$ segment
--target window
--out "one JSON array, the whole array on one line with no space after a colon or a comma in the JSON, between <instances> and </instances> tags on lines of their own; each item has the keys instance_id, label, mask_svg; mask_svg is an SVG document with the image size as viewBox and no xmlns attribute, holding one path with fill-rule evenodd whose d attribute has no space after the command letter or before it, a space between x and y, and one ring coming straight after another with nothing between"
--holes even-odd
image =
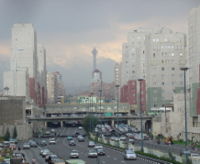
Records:
<instances>
[{"instance_id":1,"label":"window","mask_svg":"<svg viewBox=\"0 0 200 164\"><path fill-rule=\"evenodd\" d=\"M160 69L163 71L166 69L163 67Z\"/></svg>"},{"instance_id":2,"label":"window","mask_svg":"<svg viewBox=\"0 0 200 164\"><path fill-rule=\"evenodd\" d=\"M162 86L163 85L166 83L162 82Z\"/></svg>"},{"instance_id":3,"label":"window","mask_svg":"<svg viewBox=\"0 0 200 164\"><path fill-rule=\"evenodd\" d=\"M174 72L175 68L174 67L171 68Z\"/></svg>"},{"instance_id":4,"label":"window","mask_svg":"<svg viewBox=\"0 0 200 164\"><path fill-rule=\"evenodd\" d=\"M155 57L155 53L153 53L153 57Z\"/></svg>"}]
</instances>

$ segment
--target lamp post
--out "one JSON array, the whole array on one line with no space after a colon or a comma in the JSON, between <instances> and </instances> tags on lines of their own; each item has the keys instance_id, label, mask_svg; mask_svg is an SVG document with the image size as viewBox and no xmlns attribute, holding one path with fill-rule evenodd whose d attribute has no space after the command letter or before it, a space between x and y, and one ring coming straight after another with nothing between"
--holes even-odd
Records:
<instances>
[{"instance_id":1,"label":"lamp post","mask_svg":"<svg viewBox=\"0 0 200 164\"><path fill-rule=\"evenodd\" d=\"M116 89L117 97L116 95L117 103L117 125L119 125L119 121L118 117L119 111L119 86L121 85L117 84L115 85Z\"/></svg>"},{"instance_id":2,"label":"lamp post","mask_svg":"<svg viewBox=\"0 0 200 164\"><path fill-rule=\"evenodd\" d=\"M143 127L142 112L142 103L141 99L142 85L142 81L143 83L144 79L138 79L140 85L139 100L140 114L140 121L141 135L141 152L145 151L144 150L143 135Z\"/></svg>"},{"instance_id":3,"label":"lamp post","mask_svg":"<svg viewBox=\"0 0 200 164\"><path fill-rule=\"evenodd\" d=\"M100 89L99 90L100 96L100 100L99 104L100 106L99 107L99 111L101 115L102 113L101 108L101 104L102 92L102 81L101 79Z\"/></svg>"},{"instance_id":4,"label":"lamp post","mask_svg":"<svg viewBox=\"0 0 200 164\"><path fill-rule=\"evenodd\" d=\"M188 133L187 126L187 103L186 96L187 98L186 93L186 71L190 68L186 67L183 67L179 69L184 72L184 102L185 116L185 150L186 164L188 161L187 146L188 142L188 138L187 133Z\"/></svg>"}]
</instances>

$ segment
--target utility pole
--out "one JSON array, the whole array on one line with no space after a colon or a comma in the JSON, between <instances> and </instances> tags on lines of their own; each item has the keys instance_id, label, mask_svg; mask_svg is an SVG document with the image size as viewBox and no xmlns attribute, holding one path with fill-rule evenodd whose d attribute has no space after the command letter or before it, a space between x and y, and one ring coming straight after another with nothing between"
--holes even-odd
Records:
<instances>
[{"instance_id":1,"label":"utility pole","mask_svg":"<svg viewBox=\"0 0 200 164\"><path fill-rule=\"evenodd\" d=\"M140 122L141 136L141 152L144 152L144 148L142 147L144 147L143 138L143 124L142 113L143 115L142 110L142 103L141 98L142 86L142 82L145 80L143 79L138 79L140 87L139 96L139 98L140 102L139 100L140 114Z\"/></svg>"},{"instance_id":2,"label":"utility pole","mask_svg":"<svg viewBox=\"0 0 200 164\"><path fill-rule=\"evenodd\" d=\"M187 101L186 97L187 99L186 90L186 71L190 68L184 67L180 68L180 70L184 72L184 102L185 116L185 153L186 163L188 163L188 155L187 151L188 139L187 132L188 134L187 125Z\"/></svg>"},{"instance_id":3,"label":"utility pole","mask_svg":"<svg viewBox=\"0 0 200 164\"><path fill-rule=\"evenodd\" d=\"M117 104L117 125L119 125L119 120L118 116L119 112L119 89L120 85L118 84L116 84L115 87L116 87L116 91L117 95L116 94Z\"/></svg>"}]
</instances>

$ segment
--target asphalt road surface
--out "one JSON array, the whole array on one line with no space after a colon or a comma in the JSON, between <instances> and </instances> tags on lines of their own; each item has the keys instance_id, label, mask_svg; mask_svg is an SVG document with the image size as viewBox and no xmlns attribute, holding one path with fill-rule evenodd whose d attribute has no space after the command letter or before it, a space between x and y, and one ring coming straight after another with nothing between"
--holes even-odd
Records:
<instances>
[{"instance_id":1,"label":"asphalt road surface","mask_svg":"<svg viewBox=\"0 0 200 164\"><path fill-rule=\"evenodd\" d=\"M104 147L104 150L106 154L105 156L98 156L98 158L88 158L88 149L89 151L88 145L88 141L86 138L85 142L78 142L75 138L76 146L69 146L67 139L66 140L66 137L61 138L59 137L55 139L58 142L54 145L48 145L44 147L31 148L31 149L26 150L22 150L24 153L26 157L27 161L31 162L32 158L36 159L37 163L38 164L46 164L45 160L39 155L40 151L40 149L44 148L48 148L50 151L54 153L59 157L65 160L70 159L69 155L72 149L78 150L79 154L79 159L85 160L87 164L147 164L151 163L143 160L138 158L137 160L124 160L124 159L121 152L114 150L113 149ZM81 132L83 130L79 130L76 128L60 128L55 130L60 133L64 133L69 135L73 135L77 131ZM39 140L44 140L42 139L36 139ZM47 140L49 139L44 139Z\"/></svg>"}]
</instances>

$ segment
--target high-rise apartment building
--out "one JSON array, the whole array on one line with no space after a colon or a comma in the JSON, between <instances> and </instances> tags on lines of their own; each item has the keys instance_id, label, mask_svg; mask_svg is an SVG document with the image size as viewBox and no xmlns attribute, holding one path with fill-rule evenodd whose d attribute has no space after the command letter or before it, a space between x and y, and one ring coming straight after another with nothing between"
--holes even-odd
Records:
<instances>
[{"instance_id":1,"label":"high-rise apartment building","mask_svg":"<svg viewBox=\"0 0 200 164\"><path fill-rule=\"evenodd\" d=\"M189 63L189 79L191 91L192 100L191 105L191 115L193 115L200 114L200 6L197 8L193 8L191 11L189 15L188 22L188 45Z\"/></svg>"},{"instance_id":2,"label":"high-rise apartment building","mask_svg":"<svg viewBox=\"0 0 200 164\"><path fill-rule=\"evenodd\" d=\"M65 94L65 90L64 85L62 79L62 75L58 72L48 72L47 75L47 92L48 102L51 103L61 103L61 101L64 101Z\"/></svg>"},{"instance_id":3,"label":"high-rise apartment building","mask_svg":"<svg viewBox=\"0 0 200 164\"><path fill-rule=\"evenodd\" d=\"M38 64L38 68L37 72L38 70L37 81L37 88L38 86L37 91L39 92L38 95L38 105L39 103L42 107L45 103L46 105L47 99L47 87L46 83L47 81L46 79L47 75L46 77L47 72L46 67L46 51L44 47L40 45L38 45L37 48L37 54Z\"/></svg>"},{"instance_id":4,"label":"high-rise apartment building","mask_svg":"<svg viewBox=\"0 0 200 164\"><path fill-rule=\"evenodd\" d=\"M37 51L37 42L36 33L33 28L32 24L14 24L12 30L12 52L10 66L10 71L4 73L4 87L8 88L7 93L8 95L19 96L24 96L32 99L38 105L43 106L46 102L46 75L46 56L44 48L39 45Z\"/></svg>"},{"instance_id":5,"label":"high-rise apartment building","mask_svg":"<svg viewBox=\"0 0 200 164\"><path fill-rule=\"evenodd\" d=\"M186 39L185 34L181 33L174 32L168 28L152 29L147 29L139 28L128 33L128 42L123 44L122 69L122 73L121 77L122 85L127 85L129 80L133 80L138 81L138 79L144 79L144 84L141 84L145 90L141 92L147 91L148 105L148 109L155 107L159 107L163 105L171 103L173 98L173 92L180 89L183 85L183 74L180 70L180 67L186 64ZM139 92L139 85L136 85L137 89Z\"/></svg>"},{"instance_id":6,"label":"high-rise apartment building","mask_svg":"<svg viewBox=\"0 0 200 164\"><path fill-rule=\"evenodd\" d=\"M179 91L183 86L183 72L179 69L186 65L186 57L187 59L186 50L186 35L182 33L174 32L170 29L166 28L162 28L155 32L148 35L147 46L146 64L147 89L148 103L149 107L160 107L167 104L172 104L173 98L173 93Z\"/></svg>"}]
</instances>

